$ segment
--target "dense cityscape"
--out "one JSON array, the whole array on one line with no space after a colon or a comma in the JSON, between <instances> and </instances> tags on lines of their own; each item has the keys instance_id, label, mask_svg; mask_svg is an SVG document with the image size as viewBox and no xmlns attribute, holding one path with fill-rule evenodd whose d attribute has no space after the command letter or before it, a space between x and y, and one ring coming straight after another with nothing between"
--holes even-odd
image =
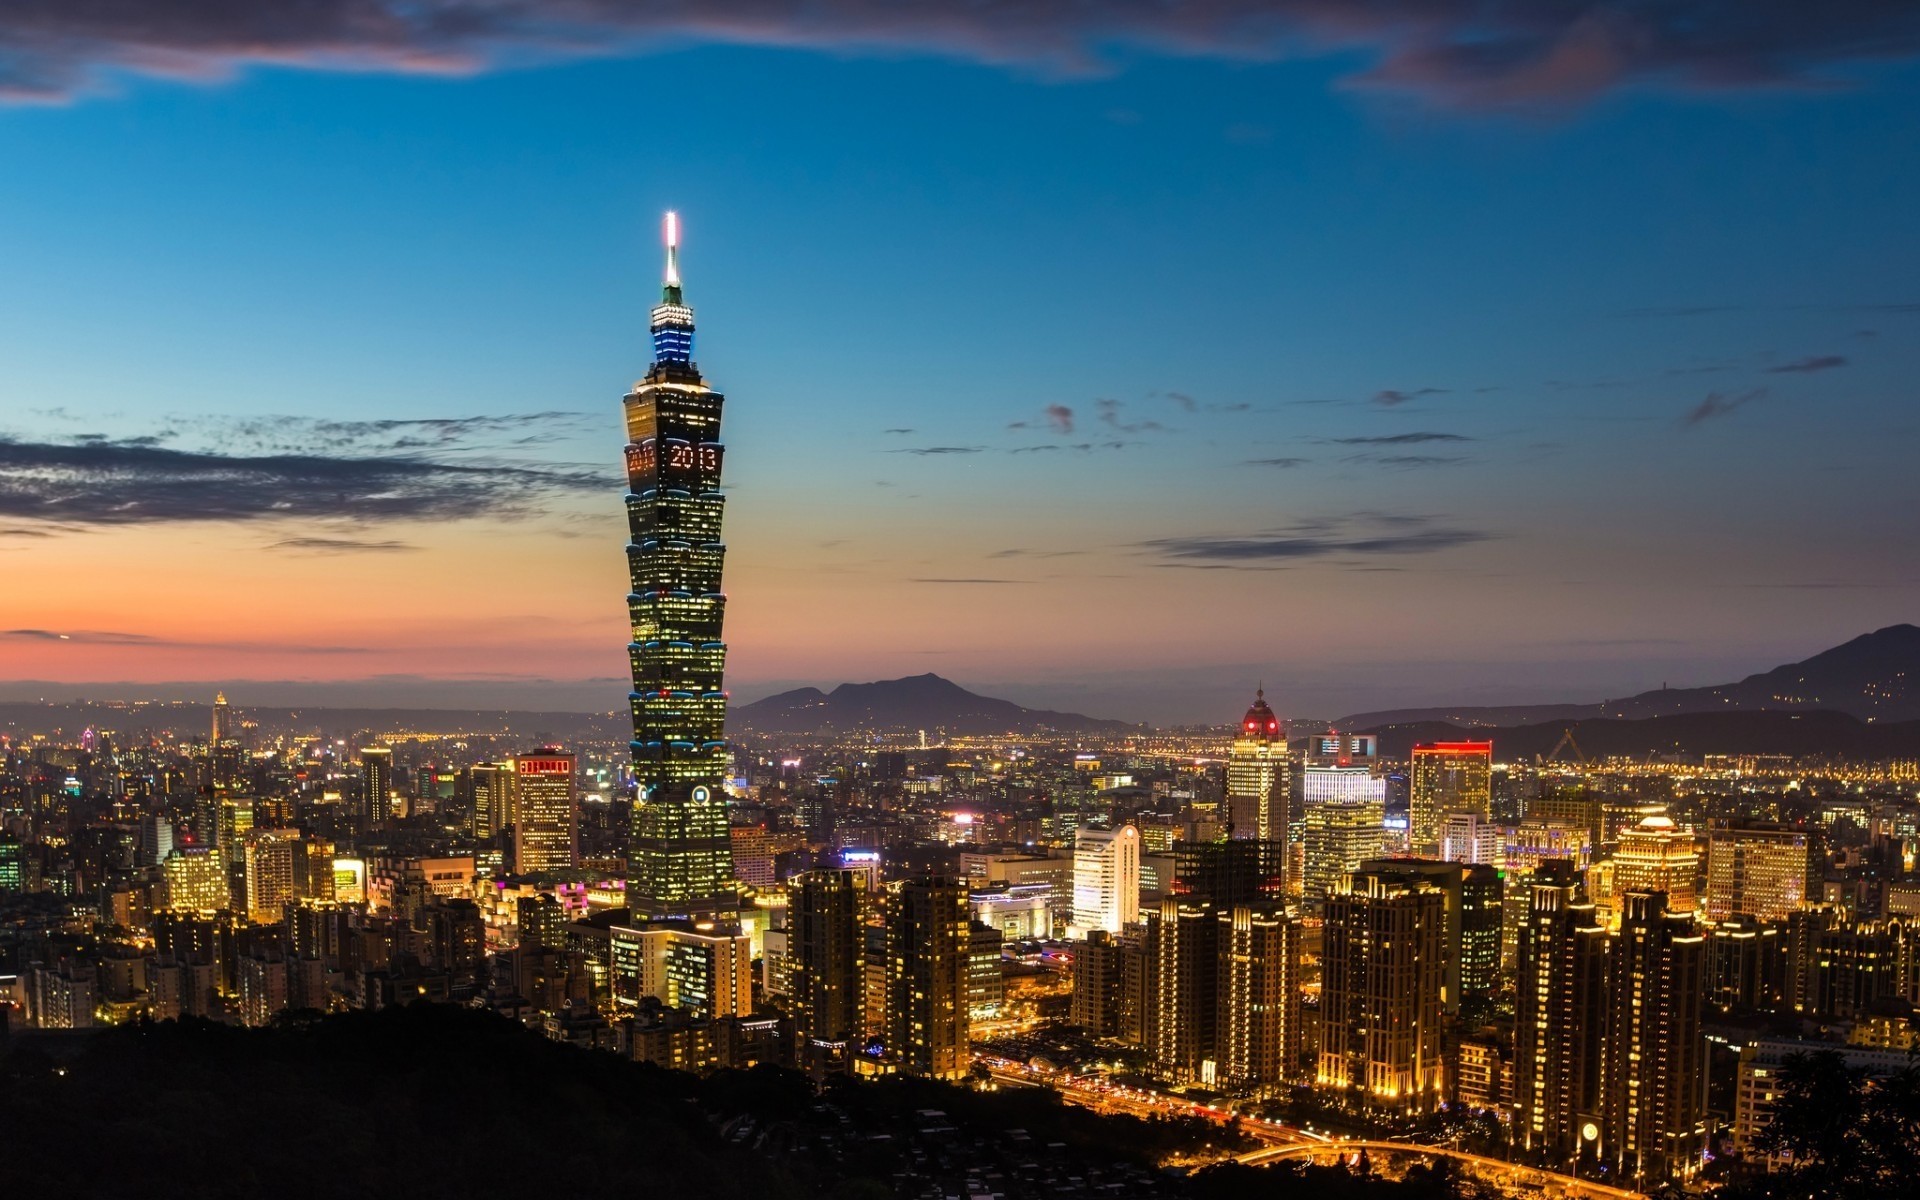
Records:
<instances>
[{"instance_id":1,"label":"dense cityscape","mask_svg":"<svg viewBox=\"0 0 1920 1200\"><path fill-rule=\"evenodd\" d=\"M700 373L669 213L665 286L651 317L653 364L625 397L632 740L589 718L550 738L422 713L415 727L347 725L330 710L251 712L245 698L99 705L14 706L0 749L0 1032L62 1077L91 1038L167 1022L279 1030L386 1010L472 1009L558 1044L702 1078L777 1067L821 1090L811 1151L783 1132L769 1155L845 1154L864 1137L901 1141L890 1182L899 1195L1146 1194L1241 1165L1309 1164L1410 1179L1440 1163L1483 1188L1615 1196L1724 1188L1820 1166L1773 1117L1779 1104L1807 1105L1814 1062L1868 1088L1912 1087L1920 994L1920 772L1912 760L1747 753L1588 756L1569 727L1547 753L1505 754L1499 737L1404 741L1403 727L1353 730L1283 717L1262 688L1237 720L1199 728L908 729L895 722L796 733L729 725L724 679L721 396ZM984 1137L946 1123L963 1096L1030 1092L1162 1130L1107 1166L1085 1166L1023 1128ZM857 1097L911 1080L943 1083L896 1134ZM734 1111L719 1135L762 1152L772 1131Z\"/></svg>"}]
</instances>

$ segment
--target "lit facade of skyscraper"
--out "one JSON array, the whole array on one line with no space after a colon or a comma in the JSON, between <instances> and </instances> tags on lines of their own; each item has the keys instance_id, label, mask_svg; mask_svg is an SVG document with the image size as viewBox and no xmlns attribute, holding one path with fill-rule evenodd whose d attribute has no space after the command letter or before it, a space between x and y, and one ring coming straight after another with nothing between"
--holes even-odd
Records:
<instances>
[{"instance_id":1,"label":"lit facade of skyscraper","mask_svg":"<svg viewBox=\"0 0 1920 1200\"><path fill-rule=\"evenodd\" d=\"M661 303L651 311L654 363L624 399L629 520L631 711L634 733L631 748L637 788L627 894L638 916L662 918L709 914L733 909L731 847L723 783L726 769L722 569L721 394L709 388L693 360L694 312L684 303L678 269L678 222L667 214L667 264Z\"/></svg>"},{"instance_id":2,"label":"lit facade of skyscraper","mask_svg":"<svg viewBox=\"0 0 1920 1200\"><path fill-rule=\"evenodd\" d=\"M1711 823L1708 830L1707 879L1704 907L1706 917L1720 922L1740 913L1766 922L1783 921L1819 897L1825 858L1820 832L1816 829L1752 822L1731 821Z\"/></svg>"},{"instance_id":3,"label":"lit facade of skyscraper","mask_svg":"<svg viewBox=\"0 0 1920 1200\"><path fill-rule=\"evenodd\" d=\"M1083 937L1094 929L1115 933L1139 919L1140 861L1140 839L1136 827L1125 824L1117 829L1081 828L1076 832L1072 928L1073 935Z\"/></svg>"},{"instance_id":4,"label":"lit facade of skyscraper","mask_svg":"<svg viewBox=\"0 0 1920 1200\"><path fill-rule=\"evenodd\" d=\"M514 873L519 874L541 874L568 869L577 864L577 802L574 755L552 748L545 748L532 754L515 757L513 775L515 796L514 849Z\"/></svg>"},{"instance_id":5,"label":"lit facade of skyscraper","mask_svg":"<svg viewBox=\"0 0 1920 1200\"><path fill-rule=\"evenodd\" d=\"M1289 781L1287 741L1280 722L1264 699L1264 690L1259 690L1253 705L1247 710L1231 748L1226 771L1226 800L1233 837L1287 842L1288 813L1287 796Z\"/></svg>"},{"instance_id":6,"label":"lit facade of skyscraper","mask_svg":"<svg viewBox=\"0 0 1920 1200\"><path fill-rule=\"evenodd\" d=\"M391 815L392 765L392 750L385 747L368 747L361 750L361 764L362 808L359 826L364 830L386 822Z\"/></svg>"},{"instance_id":7,"label":"lit facade of skyscraper","mask_svg":"<svg viewBox=\"0 0 1920 1200\"><path fill-rule=\"evenodd\" d=\"M1484 817L1491 815L1491 742L1465 742L1422 743L1413 748L1410 790L1409 851L1416 856L1435 857L1439 854L1441 827L1445 815L1452 812L1472 812Z\"/></svg>"},{"instance_id":8,"label":"lit facade of skyscraper","mask_svg":"<svg viewBox=\"0 0 1920 1200\"><path fill-rule=\"evenodd\" d=\"M1613 861L1613 882L1612 909L1616 922L1624 909L1624 897L1631 892L1657 892L1666 895L1666 912L1676 915L1692 915L1695 911L1698 886L1699 857L1695 838L1691 830L1678 827L1670 818L1663 815L1646 817L1622 834Z\"/></svg>"},{"instance_id":9,"label":"lit facade of skyscraper","mask_svg":"<svg viewBox=\"0 0 1920 1200\"><path fill-rule=\"evenodd\" d=\"M223 692L217 692L212 708L210 738L210 742L215 745L231 737L231 708Z\"/></svg>"},{"instance_id":10,"label":"lit facade of skyscraper","mask_svg":"<svg viewBox=\"0 0 1920 1200\"><path fill-rule=\"evenodd\" d=\"M1426 878L1397 871L1391 866L1351 874L1328 900L1323 931L1321 1029L1316 1080L1321 1087L1356 1091L1370 1106L1411 1111L1430 1111L1443 1097L1442 1019L1447 973L1445 892Z\"/></svg>"}]
</instances>

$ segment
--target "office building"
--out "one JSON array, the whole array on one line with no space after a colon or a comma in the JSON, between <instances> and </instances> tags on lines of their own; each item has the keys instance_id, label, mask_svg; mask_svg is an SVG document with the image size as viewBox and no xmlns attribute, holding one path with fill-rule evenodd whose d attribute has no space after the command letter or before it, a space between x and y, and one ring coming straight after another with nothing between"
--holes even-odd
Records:
<instances>
[{"instance_id":1,"label":"office building","mask_svg":"<svg viewBox=\"0 0 1920 1200\"><path fill-rule=\"evenodd\" d=\"M231 706L223 692L217 692L211 711L210 745L215 746L233 737Z\"/></svg>"},{"instance_id":2,"label":"office building","mask_svg":"<svg viewBox=\"0 0 1920 1200\"><path fill-rule=\"evenodd\" d=\"M392 816L392 750L386 747L367 747L360 751L361 811L359 815L359 828L365 832L387 822Z\"/></svg>"},{"instance_id":3,"label":"office building","mask_svg":"<svg viewBox=\"0 0 1920 1200\"><path fill-rule=\"evenodd\" d=\"M1441 821L1438 857L1442 860L1470 864L1499 866L1503 861L1505 830L1488 816L1468 810L1445 813Z\"/></svg>"},{"instance_id":4,"label":"office building","mask_svg":"<svg viewBox=\"0 0 1920 1200\"><path fill-rule=\"evenodd\" d=\"M1354 1091L1369 1105L1404 1111L1427 1112L1444 1099L1446 1082L1442 1053L1442 1025L1447 973L1445 935L1447 924L1445 891L1423 875L1401 870L1397 862L1350 875L1327 901L1323 932L1320 1042L1315 1081L1324 1088Z\"/></svg>"},{"instance_id":5,"label":"office building","mask_svg":"<svg viewBox=\"0 0 1920 1200\"><path fill-rule=\"evenodd\" d=\"M470 769L472 801L470 832L477 841L489 842L514 824L514 771L512 759L501 762L488 762L477 764Z\"/></svg>"},{"instance_id":6,"label":"office building","mask_svg":"<svg viewBox=\"0 0 1920 1200\"><path fill-rule=\"evenodd\" d=\"M513 762L515 820L513 826L514 874L535 875L567 870L578 864L578 806L574 755L550 746L527 755L516 756Z\"/></svg>"},{"instance_id":7,"label":"office building","mask_svg":"<svg viewBox=\"0 0 1920 1200\"><path fill-rule=\"evenodd\" d=\"M1072 935L1080 937L1095 929L1116 933L1139 919L1140 840L1137 828L1126 824L1114 830L1083 826L1075 834Z\"/></svg>"},{"instance_id":8,"label":"office building","mask_svg":"<svg viewBox=\"0 0 1920 1200\"><path fill-rule=\"evenodd\" d=\"M650 917L691 917L736 909L727 805L723 789L729 753L724 737L724 612L720 425L724 397L709 387L693 360L694 312L684 301L678 266L678 217L666 218L667 262L661 302L651 311L652 366L625 397L629 575L632 754L637 785L627 896L636 912Z\"/></svg>"},{"instance_id":9,"label":"office building","mask_svg":"<svg viewBox=\"0 0 1920 1200\"><path fill-rule=\"evenodd\" d=\"M176 912L212 913L228 909L231 904L230 884L226 860L210 847L182 847L174 850L163 865L167 888L167 906Z\"/></svg>"},{"instance_id":10,"label":"office building","mask_svg":"<svg viewBox=\"0 0 1920 1200\"><path fill-rule=\"evenodd\" d=\"M1255 703L1245 712L1231 747L1226 770L1226 804L1232 837L1284 842L1288 840L1288 790L1290 781L1287 742L1281 723L1265 700L1263 689L1257 691Z\"/></svg>"},{"instance_id":11,"label":"office building","mask_svg":"<svg viewBox=\"0 0 1920 1200\"><path fill-rule=\"evenodd\" d=\"M1708 824L1706 882L1703 910L1708 920L1723 921L1740 914L1765 922L1781 922L1808 904L1819 901L1825 864L1824 839L1819 828L1746 821L1713 821Z\"/></svg>"},{"instance_id":12,"label":"office building","mask_svg":"<svg viewBox=\"0 0 1920 1200\"><path fill-rule=\"evenodd\" d=\"M1613 860L1613 891L1610 902L1616 921L1623 910L1624 897L1630 892L1657 892L1667 895L1666 910L1670 915L1694 915L1697 903L1699 857L1693 831L1676 826L1665 814L1644 816L1633 827L1622 831Z\"/></svg>"},{"instance_id":13,"label":"office building","mask_svg":"<svg viewBox=\"0 0 1920 1200\"><path fill-rule=\"evenodd\" d=\"M1303 809L1301 897L1310 909L1318 909L1346 874L1356 869L1366 860L1383 856L1386 851L1384 780L1368 780L1367 793L1334 798L1309 796ZM1306 773L1310 781L1316 770L1310 767Z\"/></svg>"},{"instance_id":14,"label":"office building","mask_svg":"<svg viewBox=\"0 0 1920 1200\"><path fill-rule=\"evenodd\" d=\"M1416 857L1435 857L1439 854L1441 828L1447 813L1468 812L1491 817L1491 742L1462 741L1417 744L1412 751L1409 802L1409 850Z\"/></svg>"},{"instance_id":15,"label":"office building","mask_svg":"<svg viewBox=\"0 0 1920 1200\"><path fill-rule=\"evenodd\" d=\"M946 1079L962 1079L970 1068L969 965L969 914L964 881L944 876L905 880L893 886L886 903L885 943L886 963L885 1057L903 1073Z\"/></svg>"}]
</instances>

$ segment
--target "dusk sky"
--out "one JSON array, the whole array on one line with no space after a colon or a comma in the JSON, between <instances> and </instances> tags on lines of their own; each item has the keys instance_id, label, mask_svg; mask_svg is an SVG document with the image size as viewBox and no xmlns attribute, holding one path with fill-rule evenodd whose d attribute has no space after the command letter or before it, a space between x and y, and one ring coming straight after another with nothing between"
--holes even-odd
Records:
<instances>
[{"instance_id":1,"label":"dusk sky","mask_svg":"<svg viewBox=\"0 0 1920 1200\"><path fill-rule=\"evenodd\" d=\"M663 211L679 211L700 367L726 395L729 677L734 695L930 672L1024 703L1155 722L1233 720L1260 681L1281 712L1305 717L1416 703L1583 700L1743 676L1919 614L1920 9L1873 0L1706 3L1428 0L1050 4L505 2L32 0L0 9L0 681L0 696L173 694L202 682L249 700L622 708L626 682L620 397L647 366Z\"/></svg>"}]
</instances>

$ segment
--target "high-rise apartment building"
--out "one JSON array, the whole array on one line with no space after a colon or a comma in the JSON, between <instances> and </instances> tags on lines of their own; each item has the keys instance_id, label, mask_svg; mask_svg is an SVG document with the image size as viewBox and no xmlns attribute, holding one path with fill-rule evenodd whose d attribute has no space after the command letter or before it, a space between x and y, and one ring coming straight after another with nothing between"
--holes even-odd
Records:
<instances>
[{"instance_id":1,"label":"high-rise apartment building","mask_svg":"<svg viewBox=\"0 0 1920 1200\"><path fill-rule=\"evenodd\" d=\"M246 906L249 919L260 924L277 924L284 919L286 906L297 898L296 870L297 832L292 830L255 831L247 840L244 852Z\"/></svg>"},{"instance_id":2,"label":"high-rise apartment building","mask_svg":"<svg viewBox=\"0 0 1920 1200\"><path fill-rule=\"evenodd\" d=\"M1808 904L1818 902L1825 865L1823 838L1819 829L1749 821L1718 821L1709 823L1704 915L1717 923L1740 913L1765 922L1783 921Z\"/></svg>"},{"instance_id":3,"label":"high-rise apartment building","mask_svg":"<svg viewBox=\"0 0 1920 1200\"><path fill-rule=\"evenodd\" d=\"M863 1028L864 911L869 900L864 871L821 870L805 873L792 882L787 917L788 954L787 989L798 1059L803 1068L817 1075L848 1070L858 1050Z\"/></svg>"},{"instance_id":4,"label":"high-rise apartment building","mask_svg":"<svg viewBox=\"0 0 1920 1200\"><path fill-rule=\"evenodd\" d=\"M886 1055L901 1072L944 1079L962 1079L970 1069L969 950L970 917L964 880L944 877L910 879L894 885L886 905Z\"/></svg>"},{"instance_id":5,"label":"high-rise apartment building","mask_svg":"<svg viewBox=\"0 0 1920 1200\"><path fill-rule=\"evenodd\" d=\"M1084 826L1076 831L1073 876L1072 936L1083 937L1094 929L1117 933L1139 919L1140 865L1140 839L1137 827L1127 824L1113 830Z\"/></svg>"},{"instance_id":6,"label":"high-rise apartment building","mask_svg":"<svg viewBox=\"0 0 1920 1200\"><path fill-rule=\"evenodd\" d=\"M1604 1104L1599 1154L1614 1164L1617 1176L1639 1188L1660 1181L1686 1182L1703 1166L1707 1143L1706 1081L1708 1073L1703 1021L1706 959L1705 942L1690 916L1668 913L1662 893L1629 892L1624 899L1619 933L1611 952L1608 1025L1603 1072Z\"/></svg>"},{"instance_id":7,"label":"high-rise apartment building","mask_svg":"<svg viewBox=\"0 0 1920 1200\"><path fill-rule=\"evenodd\" d=\"M1441 820L1438 857L1445 861L1496 866L1502 862L1506 831L1491 818L1470 810L1447 812Z\"/></svg>"},{"instance_id":8,"label":"high-rise apartment building","mask_svg":"<svg viewBox=\"0 0 1920 1200\"><path fill-rule=\"evenodd\" d=\"M1443 898L1442 953L1445 961L1442 1000L1446 1015L1474 1014L1491 1003L1499 981L1503 910L1503 882L1498 871L1490 866L1405 857L1372 859L1361 863L1357 871L1363 874L1388 874L1408 879L1418 879L1439 890Z\"/></svg>"},{"instance_id":9,"label":"high-rise apartment building","mask_svg":"<svg viewBox=\"0 0 1920 1200\"><path fill-rule=\"evenodd\" d=\"M360 750L361 766L361 811L359 815L359 828L369 830L388 821L392 814L392 750L387 747L367 747Z\"/></svg>"},{"instance_id":10,"label":"high-rise apartment building","mask_svg":"<svg viewBox=\"0 0 1920 1200\"><path fill-rule=\"evenodd\" d=\"M1419 857L1435 857L1439 854L1441 826L1447 813L1472 812L1484 817L1491 817L1492 746L1490 742L1461 741L1417 744L1413 749L1410 785L1409 851Z\"/></svg>"},{"instance_id":11,"label":"high-rise apartment building","mask_svg":"<svg viewBox=\"0 0 1920 1200\"><path fill-rule=\"evenodd\" d=\"M1178 1082L1216 1083L1219 1060L1218 1049L1220 908L1208 901L1167 899L1146 915L1146 945L1151 981L1150 1011L1144 1021L1148 1051L1160 1072Z\"/></svg>"},{"instance_id":12,"label":"high-rise apartment building","mask_svg":"<svg viewBox=\"0 0 1920 1200\"><path fill-rule=\"evenodd\" d=\"M1321 1030L1316 1079L1321 1087L1356 1091L1370 1106L1427 1112L1444 1097L1442 1025L1446 975L1446 898L1443 890L1421 875L1401 871L1393 864L1349 875L1327 902L1323 932Z\"/></svg>"},{"instance_id":13,"label":"high-rise apartment building","mask_svg":"<svg viewBox=\"0 0 1920 1200\"><path fill-rule=\"evenodd\" d=\"M1544 1155L1555 1168L1572 1169L1584 1147L1591 1155L1598 1131L1603 1043L1605 1034L1608 939L1594 905L1586 901L1575 864L1563 859L1546 862L1528 874L1528 909L1519 937L1515 1017L1513 1137L1521 1148Z\"/></svg>"},{"instance_id":14,"label":"high-rise apartment building","mask_svg":"<svg viewBox=\"0 0 1920 1200\"><path fill-rule=\"evenodd\" d=\"M513 873L531 875L566 870L578 864L578 806L574 755L556 748L548 747L513 759L515 805Z\"/></svg>"},{"instance_id":15,"label":"high-rise apartment building","mask_svg":"<svg viewBox=\"0 0 1920 1200\"><path fill-rule=\"evenodd\" d=\"M1287 842L1289 821L1288 793L1290 782L1287 741L1279 719L1264 699L1263 688L1243 717L1231 747L1226 770L1226 801L1233 837L1240 838Z\"/></svg>"},{"instance_id":16,"label":"high-rise apartment building","mask_svg":"<svg viewBox=\"0 0 1920 1200\"><path fill-rule=\"evenodd\" d=\"M637 785L627 895L637 913L650 917L681 917L729 911L738 903L728 884L733 875L727 806L722 787L726 772L722 567L721 418L724 396L710 388L693 360L694 312L684 301L678 267L679 222L671 212L666 219L667 264L661 303L651 311L652 367L624 398L629 521L631 709L634 733L631 749Z\"/></svg>"},{"instance_id":17,"label":"high-rise apartment building","mask_svg":"<svg viewBox=\"0 0 1920 1200\"><path fill-rule=\"evenodd\" d=\"M1284 908L1239 906L1217 913L1219 962L1217 970L1217 1075L1227 1085L1238 1088L1255 1088L1279 1083L1297 1073L1302 1044L1299 992L1302 928L1300 920Z\"/></svg>"}]
</instances>

